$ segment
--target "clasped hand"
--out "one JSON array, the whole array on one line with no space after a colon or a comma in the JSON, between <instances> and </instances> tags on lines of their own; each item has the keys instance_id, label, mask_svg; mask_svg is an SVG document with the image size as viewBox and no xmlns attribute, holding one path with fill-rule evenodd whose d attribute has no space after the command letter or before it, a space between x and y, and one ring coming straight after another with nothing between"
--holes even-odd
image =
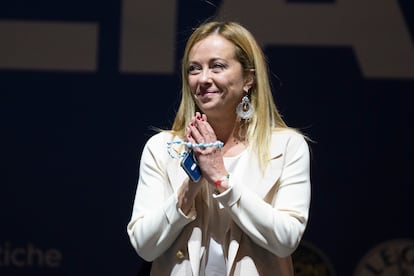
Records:
<instances>
[{"instance_id":1,"label":"clasped hand","mask_svg":"<svg viewBox=\"0 0 414 276\"><path fill-rule=\"evenodd\" d=\"M199 166L202 172L202 176L208 183L213 185L216 180L227 174L225 168L221 151L216 147L198 147L192 149L196 157ZM213 129L207 120L207 115L198 113L197 111L195 115L191 120L187 129L186 137L188 142L200 144L201 143L213 143L217 141L216 135Z\"/></svg>"}]
</instances>

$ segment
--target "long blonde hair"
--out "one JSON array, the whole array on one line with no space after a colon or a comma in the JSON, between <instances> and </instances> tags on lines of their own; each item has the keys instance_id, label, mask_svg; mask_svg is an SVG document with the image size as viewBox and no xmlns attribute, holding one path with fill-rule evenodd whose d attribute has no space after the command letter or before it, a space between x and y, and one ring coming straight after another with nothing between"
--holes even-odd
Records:
<instances>
[{"instance_id":1,"label":"long blonde hair","mask_svg":"<svg viewBox=\"0 0 414 276\"><path fill-rule=\"evenodd\" d=\"M274 101L269 80L268 67L263 53L252 34L246 28L235 22L208 22L196 28L188 40L185 49L182 61L181 76L182 74L182 90L181 101L174 121L172 127L172 133L180 137L184 137L186 127L197 110L188 82L188 74L187 69L190 51L195 44L213 33L218 34L234 44L235 48L236 58L241 64L245 73L254 71L255 78L254 83L251 89L251 101L255 110L253 117L249 120L245 136L246 141L254 152L258 155L259 161L262 168L266 165L269 159L269 146L272 132L278 129L284 129L288 128L278 111Z\"/></svg>"}]
</instances>

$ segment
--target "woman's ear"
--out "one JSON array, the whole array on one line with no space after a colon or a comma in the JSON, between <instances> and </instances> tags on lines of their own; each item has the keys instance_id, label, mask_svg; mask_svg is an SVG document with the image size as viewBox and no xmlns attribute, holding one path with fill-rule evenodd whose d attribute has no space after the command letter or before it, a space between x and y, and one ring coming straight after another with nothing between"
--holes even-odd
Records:
<instances>
[{"instance_id":1,"label":"woman's ear","mask_svg":"<svg viewBox=\"0 0 414 276\"><path fill-rule=\"evenodd\" d=\"M254 85L255 81L255 71L254 69L250 69L247 73L245 78L244 89L246 91L250 90L250 88Z\"/></svg>"}]
</instances>

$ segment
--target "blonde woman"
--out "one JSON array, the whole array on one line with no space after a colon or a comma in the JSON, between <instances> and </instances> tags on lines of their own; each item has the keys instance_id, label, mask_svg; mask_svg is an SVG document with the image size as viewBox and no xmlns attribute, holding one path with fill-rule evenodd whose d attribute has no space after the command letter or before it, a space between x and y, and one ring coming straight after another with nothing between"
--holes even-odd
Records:
<instances>
[{"instance_id":1,"label":"blonde woman","mask_svg":"<svg viewBox=\"0 0 414 276\"><path fill-rule=\"evenodd\" d=\"M142 258L152 263L151 275L279 275L284 276L293 275L293 265L290 257L299 244L307 224L310 201L310 172L309 149L305 137L297 131L288 127L282 119L273 100L265 58L255 39L247 29L235 22L208 22L195 29L187 42L182 62L182 99L171 130L157 133L147 141L141 157L139 177L132 215L127 230L132 245Z\"/></svg>"}]
</instances>

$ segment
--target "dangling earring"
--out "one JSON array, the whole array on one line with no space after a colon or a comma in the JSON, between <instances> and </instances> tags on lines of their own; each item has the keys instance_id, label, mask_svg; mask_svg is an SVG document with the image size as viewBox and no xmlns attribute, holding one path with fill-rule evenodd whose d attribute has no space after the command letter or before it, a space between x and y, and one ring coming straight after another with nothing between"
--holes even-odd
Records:
<instances>
[{"instance_id":1,"label":"dangling earring","mask_svg":"<svg viewBox=\"0 0 414 276\"><path fill-rule=\"evenodd\" d=\"M249 97L251 94L251 92L249 90L246 95L242 98L242 100L238 105L236 109L236 114L237 112L238 117L244 120L248 120L251 119L254 111L254 108L251 102L250 101Z\"/></svg>"}]
</instances>

